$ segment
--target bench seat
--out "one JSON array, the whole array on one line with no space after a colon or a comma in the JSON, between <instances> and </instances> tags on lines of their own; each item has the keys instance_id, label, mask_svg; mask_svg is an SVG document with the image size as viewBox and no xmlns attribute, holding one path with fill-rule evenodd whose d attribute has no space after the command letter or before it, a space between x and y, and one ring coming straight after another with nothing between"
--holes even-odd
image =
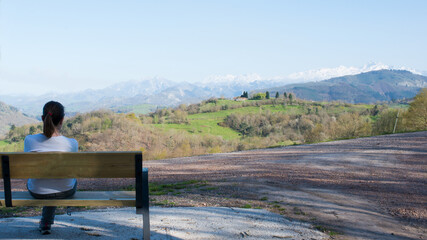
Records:
<instances>
[{"instance_id":1,"label":"bench seat","mask_svg":"<svg viewBox=\"0 0 427 240\"><path fill-rule=\"evenodd\" d=\"M135 191L77 191L73 197L69 199L36 199L32 197L28 191L17 191L12 193L12 198L13 206L81 206L106 206L129 207L135 206ZM6 206L5 201L4 192L0 192L0 206Z\"/></svg>"}]
</instances>

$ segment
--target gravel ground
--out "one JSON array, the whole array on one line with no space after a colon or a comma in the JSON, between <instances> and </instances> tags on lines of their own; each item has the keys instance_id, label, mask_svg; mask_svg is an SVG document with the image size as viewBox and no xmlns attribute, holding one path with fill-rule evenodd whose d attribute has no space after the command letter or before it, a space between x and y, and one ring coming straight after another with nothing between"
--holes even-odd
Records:
<instances>
[{"instance_id":1,"label":"gravel ground","mask_svg":"<svg viewBox=\"0 0 427 240\"><path fill-rule=\"evenodd\" d=\"M159 196L151 196L152 204L172 206L183 206L240 207L248 204L252 207L260 207L280 214L291 219L296 219L312 223L320 230L338 239L425 239L427 232L427 131L414 133L398 134L314 144L255 150L182 158L169 159L144 162L144 166L149 168L150 182L163 183L174 183L191 180L204 181L204 187L189 187L179 192L173 192ZM90 179L81 179L79 183L79 189L115 189L132 185L132 180ZM25 190L25 181L17 180L12 183L15 189Z\"/></svg>"},{"instance_id":2,"label":"gravel ground","mask_svg":"<svg viewBox=\"0 0 427 240\"><path fill-rule=\"evenodd\" d=\"M268 239L327 239L327 235L315 230L310 224L286 220L280 215L271 213L265 210L230 208L216 208L212 207L202 208L166 208L152 207L150 219L151 226L151 239L155 240L160 239L176 240L183 239L239 239L244 238L249 240ZM6 218L0 219L0 239L70 239L89 240L94 239L105 240L109 239L132 240L142 238L142 217L135 214L135 208L113 208L74 213L70 216L64 215L57 216L50 235L40 235L36 228L38 224L39 217L21 218Z\"/></svg>"}]
</instances>

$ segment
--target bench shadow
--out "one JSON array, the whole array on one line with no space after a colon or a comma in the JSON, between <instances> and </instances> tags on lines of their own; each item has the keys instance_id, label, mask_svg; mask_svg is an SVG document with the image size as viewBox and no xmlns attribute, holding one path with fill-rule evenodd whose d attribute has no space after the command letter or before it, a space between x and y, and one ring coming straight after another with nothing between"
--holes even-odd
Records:
<instances>
[{"instance_id":1,"label":"bench shadow","mask_svg":"<svg viewBox=\"0 0 427 240\"><path fill-rule=\"evenodd\" d=\"M55 224L52 225L52 233L48 235L42 235L38 230L38 222L41 217L29 217L25 218L21 217L0 219L0 239L84 239L97 239L101 240L106 239L123 239L130 240L142 239L143 234L142 221L142 215L135 215L135 224L124 223L120 223L120 220L116 221L112 218L95 220L87 218L81 215L77 216L57 215L55 220ZM150 231L151 239L181 240L182 239L167 234ZM130 225L140 225L140 227Z\"/></svg>"}]
</instances>

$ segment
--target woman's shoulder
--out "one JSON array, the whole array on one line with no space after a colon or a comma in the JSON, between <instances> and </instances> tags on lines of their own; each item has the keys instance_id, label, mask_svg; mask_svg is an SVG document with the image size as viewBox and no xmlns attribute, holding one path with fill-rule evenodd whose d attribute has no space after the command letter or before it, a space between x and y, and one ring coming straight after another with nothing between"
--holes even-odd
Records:
<instances>
[{"instance_id":1,"label":"woman's shoulder","mask_svg":"<svg viewBox=\"0 0 427 240\"><path fill-rule=\"evenodd\" d=\"M78 147L78 143L76 139L72 138L64 137L66 136L60 136L72 145L72 149L74 149L71 151L77 151Z\"/></svg>"},{"instance_id":2,"label":"woman's shoulder","mask_svg":"<svg viewBox=\"0 0 427 240\"><path fill-rule=\"evenodd\" d=\"M77 143L77 140L73 138L71 138L64 136L60 136L61 138L65 140L73 143Z\"/></svg>"},{"instance_id":3,"label":"woman's shoulder","mask_svg":"<svg viewBox=\"0 0 427 240\"><path fill-rule=\"evenodd\" d=\"M25 141L32 140L42 139L46 139L46 136L44 134L40 133L39 134L29 135L28 134L25 138Z\"/></svg>"}]
</instances>

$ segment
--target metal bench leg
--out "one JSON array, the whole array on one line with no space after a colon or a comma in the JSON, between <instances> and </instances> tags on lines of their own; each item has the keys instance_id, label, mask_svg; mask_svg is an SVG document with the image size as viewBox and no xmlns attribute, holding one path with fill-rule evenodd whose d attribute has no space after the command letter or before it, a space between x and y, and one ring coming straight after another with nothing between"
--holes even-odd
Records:
<instances>
[{"instance_id":1,"label":"metal bench leg","mask_svg":"<svg viewBox=\"0 0 427 240\"><path fill-rule=\"evenodd\" d=\"M144 211L143 216L143 239L146 240L150 240L150 225L149 212L147 208L147 211Z\"/></svg>"},{"instance_id":2,"label":"metal bench leg","mask_svg":"<svg viewBox=\"0 0 427 240\"><path fill-rule=\"evenodd\" d=\"M143 223L143 239L146 240L150 240L150 228L149 207L149 195L148 174L148 170L147 168L143 168L142 175L142 202Z\"/></svg>"}]
</instances>

